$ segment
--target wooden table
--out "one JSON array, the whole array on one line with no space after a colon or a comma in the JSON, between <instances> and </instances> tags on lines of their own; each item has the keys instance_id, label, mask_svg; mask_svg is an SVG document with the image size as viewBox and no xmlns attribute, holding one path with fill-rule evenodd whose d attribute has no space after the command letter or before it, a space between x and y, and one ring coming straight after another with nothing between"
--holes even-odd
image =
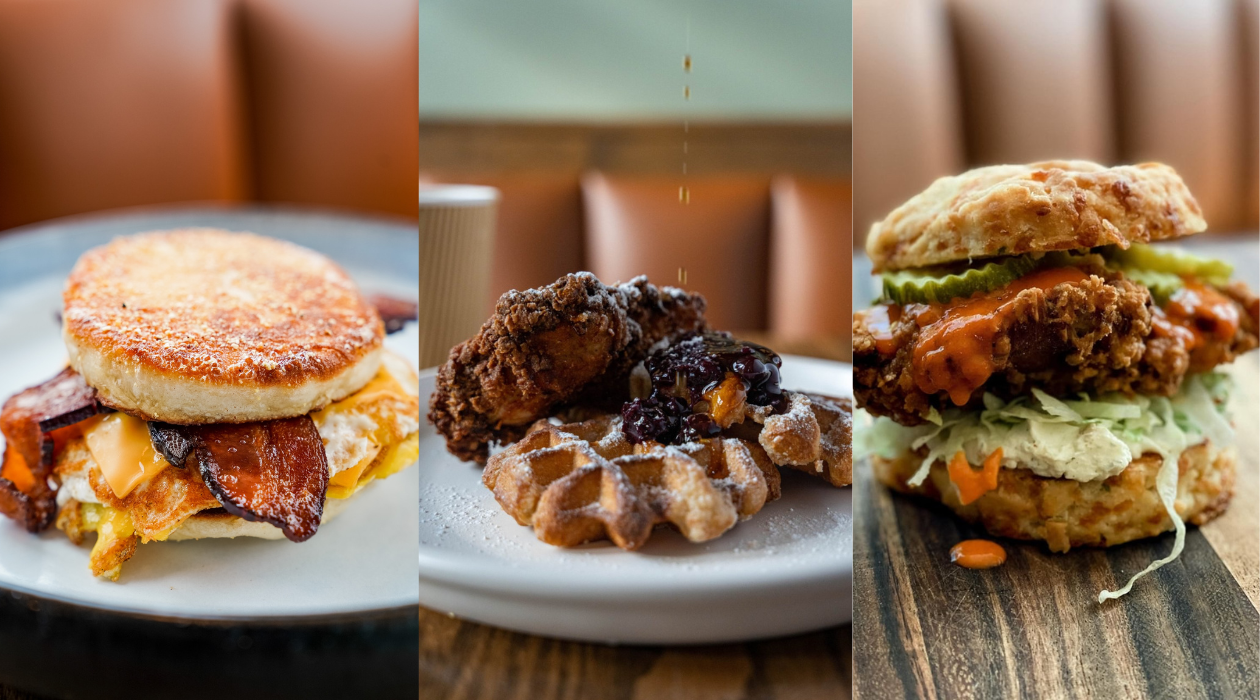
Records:
<instances>
[{"instance_id":1,"label":"wooden table","mask_svg":"<svg viewBox=\"0 0 1260 700\"><path fill-rule=\"evenodd\" d=\"M841 700L850 697L850 627L846 625L829 631L765 641L715 646L675 647L620 647L553 640L510 632L463 621L422 609L420 617L420 700L460 700L510 698L598 698L635 700L800 699Z\"/></svg>"},{"instance_id":2,"label":"wooden table","mask_svg":"<svg viewBox=\"0 0 1260 700\"><path fill-rule=\"evenodd\" d=\"M770 640L726 645L681 647L613 646L562 641L521 634L465 621L420 608L420 700L493 700L501 698L597 698L647 700L765 699L844 700L851 696L851 627L846 625L822 632ZM838 337L786 340L757 335L748 339L766 344L782 354L800 354L836 360L847 359L847 348Z\"/></svg>"},{"instance_id":3,"label":"wooden table","mask_svg":"<svg viewBox=\"0 0 1260 700\"><path fill-rule=\"evenodd\" d=\"M0 686L0 700L55 700L46 696L41 696L32 694L6 686Z\"/></svg>"},{"instance_id":4,"label":"wooden table","mask_svg":"<svg viewBox=\"0 0 1260 700\"><path fill-rule=\"evenodd\" d=\"M942 507L894 495L872 480L868 464L856 469L854 557L855 696L868 699L909 696L928 698L979 697L1217 698L1257 696L1260 627L1258 561L1260 534L1260 450L1255 421L1260 407L1260 363L1255 353L1236 363L1239 470L1233 504L1224 515L1201 528L1189 527L1181 558L1139 581L1128 596L1099 606L1097 591L1122 585L1130 575L1171 550L1173 534L1103 550L1084 549L1053 555L1042 545L1003 540L1009 556L1003 567L970 572L949 562L948 549L956 542L985 533L958 520Z\"/></svg>"}]
</instances>

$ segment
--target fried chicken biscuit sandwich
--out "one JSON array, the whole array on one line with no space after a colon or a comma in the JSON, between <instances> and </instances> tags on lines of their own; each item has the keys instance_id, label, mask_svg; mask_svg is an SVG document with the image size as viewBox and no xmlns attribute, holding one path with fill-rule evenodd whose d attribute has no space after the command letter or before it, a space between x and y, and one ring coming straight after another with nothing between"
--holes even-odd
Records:
<instances>
[{"instance_id":1,"label":"fried chicken biscuit sandwich","mask_svg":"<svg viewBox=\"0 0 1260 700\"><path fill-rule=\"evenodd\" d=\"M1231 425L1225 413L1231 381L1215 368L1256 347L1260 311L1255 294L1231 277L1231 265L1190 255L1164 243L1206 229L1201 210L1174 169L1155 163L1109 168L1081 160L986 167L937 181L873 226L866 244L875 272L883 274L884 297L873 307L854 315L854 398L875 419L865 438L876 478L894 489L939 501L998 536L1045 541L1057 553L1078 546L1109 546L1176 530L1173 552L1137 575L1119 592L1103 591L1099 601L1126 593L1135 579L1180 555L1186 521L1200 525L1224 511L1232 494L1235 468Z\"/></svg>"},{"instance_id":2,"label":"fried chicken biscuit sandwich","mask_svg":"<svg viewBox=\"0 0 1260 700\"><path fill-rule=\"evenodd\" d=\"M95 532L89 567L94 575L115 579L141 542L241 536L306 541L364 485L414 464L418 449L418 380L408 364L383 348L384 326L376 310L364 299L348 276L327 258L295 245L254 235L203 229L152 233L120 238L81 256L63 293L63 334L70 365L51 380L16 394L3 404L0 421L6 445L0 476L0 510L34 534L55 523L74 543Z\"/></svg>"}]
</instances>

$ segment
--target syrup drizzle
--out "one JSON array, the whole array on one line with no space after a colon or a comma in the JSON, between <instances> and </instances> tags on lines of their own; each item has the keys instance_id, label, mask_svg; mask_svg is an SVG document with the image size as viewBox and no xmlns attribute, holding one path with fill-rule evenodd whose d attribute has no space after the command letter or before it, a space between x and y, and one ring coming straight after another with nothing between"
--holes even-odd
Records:
<instances>
[{"instance_id":1,"label":"syrup drizzle","mask_svg":"<svg viewBox=\"0 0 1260 700\"><path fill-rule=\"evenodd\" d=\"M684 119L684 128L682 168L683 182L679 190L679 203L686 205L690 203L690 195L687 183L687 168L689 120ZM690 50L690 14L688 13L686 20L684 51L682 62L684 74L689 76L692 70L692 58ZM690 101L691 91L689 81L685 80L683 94L685 103Z\"/></svg>"}]
</instances>

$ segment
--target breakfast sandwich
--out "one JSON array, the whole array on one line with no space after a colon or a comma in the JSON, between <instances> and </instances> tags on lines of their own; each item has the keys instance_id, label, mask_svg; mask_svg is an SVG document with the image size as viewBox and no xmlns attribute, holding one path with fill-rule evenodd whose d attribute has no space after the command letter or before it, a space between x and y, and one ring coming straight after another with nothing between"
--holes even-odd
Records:
<instances>
[{"instance_id":1,"label":"breakfast sandwich","mask_svg":"<svg viewBox=\"0 0 1260 700\"><path fill-rule=\"evenodd\" d=\"M1079 546L1109 546L1176 530L1173 552L1137 575L1119 592L1103 591L1099 601L1125 594L1138 577L1174 559L1182 550L1186 522L1202 524L1224 511L1232 495L1235 470L1232 429L1226 411L1231 379L1216 368L1257 347L1260 305L1227 262L1197 257L1162 243L1206 229L1199 206L1173 168L1154 163L1109 168L1080 160L986 167L939 180L872 227L866 246L876 272L883 276L883 299L854 317L854 382L857 405L877 418L864 435L876 478L896 490L937 500L998 536L1045 541L1055 553Z\"/></svg>"},{"instance_id":2,"label":"breakfast sandwich","mask_svg":"<svg viewBox=\"0 0 1260 700\"><path fill-rule=\"evenodd\" d=\"M55 378L8 398L0 412L5 448L0 475L0 511L35 534L54 524L77 544L95 533L89 566L94 575L117 580L123 563L145 542L246 536L304 542L365 486L409 467L418 457L419 381L407 362L384 348L385 325L345 272L323 256L299 246L251 234L197 229L126 236L83 254L69 276L63 293L63 337L70 362Z\"/></svg>"}]
</instances>

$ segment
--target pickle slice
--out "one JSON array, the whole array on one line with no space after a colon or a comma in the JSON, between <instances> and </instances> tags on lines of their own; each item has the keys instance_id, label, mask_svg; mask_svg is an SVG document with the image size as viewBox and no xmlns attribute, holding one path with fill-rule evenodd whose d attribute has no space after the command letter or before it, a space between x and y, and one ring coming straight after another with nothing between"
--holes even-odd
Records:
<instances>
[{"instance_id":1,"label":"pickle slice","mask_svg":"<svg viewBox=\"0 0 1260 700\"><path fill-rule=\"evenodd\" d=\"M1184 287L1184 283L1181 277L1173 273L1130 267L1118 267L1125 277L1147 288L1158 305L1162 306L1178 291Z\"/></svg>"},{"instance_id":2,"label":"pickle slice","mask_svg":"<svg viewBox=\"0 0 1260 700\"><path fill-rule=\"evenodd\" d=\"M912 303L943 303L955 298L968 297L979 292L991 291L1005 286L1031 271L1039 264L1029 256L1016 256L988 262L980 267L967 268L959 273L930 268L883 273L884 297L900 305Z\"/></svg>"},{"instance_id":3,"label":"pickle slice","mask_svg":"<svg viewBox=\"0 0 1260 700\"><path fill-rule=\"evenodd\" d=\"M1176 275L1192 275L1216 286L1225 286L1233 272L1233 266L1224 261L1196 256L1178 248L1166 246L1155 246L1143 244L1134 244L1126 250L1114 248L1107 251L1106 256L1123 269L1145 270Z\"/></svg>"}]
</instances>

